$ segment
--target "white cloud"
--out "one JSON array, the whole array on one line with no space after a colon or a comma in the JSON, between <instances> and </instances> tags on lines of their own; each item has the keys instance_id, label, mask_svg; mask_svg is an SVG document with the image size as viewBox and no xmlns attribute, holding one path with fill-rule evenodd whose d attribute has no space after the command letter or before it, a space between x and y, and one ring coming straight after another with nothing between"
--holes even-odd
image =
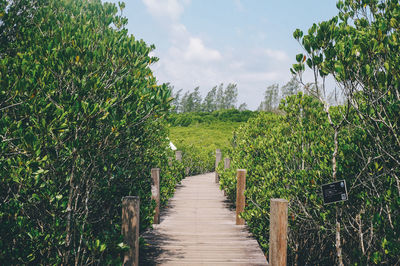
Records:
<instances>
[{"instance_id":1,"label":"white cloud","mask_svg":"<svg viewBox=\"0 0 400 266\"><path fill-rule=\"evenodd\" d=\"M286 52L279 50L267 49L265 49L261 51L263 54L269 57L278 61L285 61L289 60L289 57Z\"/></svg>"},{"instance_id":2,"label":"white cloud","mask_svg":"<svg viewBox=\"0 0 400 266\"><path fill-rule=\"evenodd\" d=\"M187 29L185 25L181 23L179 19L184 11L184 6L189 4L191 0L142 0L151 15L160 21L168 33L170 46L167 50L167 54L160 56L161 61L154 65L153 69L160 72L160 76L162 72L169 74L168 79L172 82L174 82L176 78L182 80L183 75L187 81L189 76L196 79L197 75L188 74L189 71L196 73L200 73L205 70L204 64L218 61L222 59L221 53L217 50L207 46L201 38L193 35ZM200 69L196 69L198 65L203 65Z\"/></svg>"},{"instance_id":3,"label":"white cloud","mask_svg":"<svg viewBox=\"0 0 400 266\"><path fill-rule=\"evenodd\" d=\"M152 16L154 17L163 19L162 23L166 28L169 33L170 41L172 45L169 50L170 55L173 55L174 60L181 60L178 58L183 58L189 62L207 62L219 60L221 59L221 55L219 51L211 48L206 47L202 39L201 38L192 36L188 31L185 25L179 22L179 18L184 11L184 5L190 4L190 0L142 0L145 5Z\"/></svg>"},{"instance_id":4,"label":"white cloud","mask_svg":"<svg viewBox=\"0 0 400 266\"><path fill-rule=\"evenodd\" d=\"M266 40L267 38L267 34L266 36L265 32L258 32L257 37L258 39L262 40Z\"/></svg>"},{"instance_id":5,"label":"white cloud","mask_svg":"<svg viewBox=\"0 0 400 266\"><path fill-rule=\"evenodd\" d=\"M170 29L172 34L176 37L185 37L189 34L186 28L183 24L179 23L174 23L170 25Z\"/></svg>"},{"instance_id":6,"label":"white cloud","mask_svg":"<svg viewBox=\"0 0 400 266\"><path fill-rule=\"evenodd\" d=\"M242 36L243 32L243 30L241 28L237 27L236 26L235 31L238 36Z\"/></svg>"},{"instance_id":7,"label":"white cloud","mask_svg":"<svg viewBox=\"0 0 400 266\"><path fill-rule=\"evenodd\" d=\"M221 58L221 54L216 50L205 47L203 42L200 38L192 37L189 40L189 44L186 51L185 50L184 56L185 60L190 61L197 61L206 62L220 60Z\"/></svg>"},{"instance_id":8,"label":"white cloud","mask_svg":"<svg viewBox=\"0 0 400 266\"><path fill-rule=\"evenodd\" d=\"M240 0L236 0L234 1L236 9L240 11L244 11L245 10L243 5Z\"/></svg>"},{"instance_id":9,"label":"white cloud","mask_svg":"<svg viewBox=\"0 0 400 266\"><path fill-rule=\"evenodd\" d=\"M181 43L171 46L166 54L160 56L160 61L157 66L153 69L160 82L170 82L177 89L183 89L184 91L193 90L195 87L200 86L200 90L204 97L213 86L220 84L236 83L238 85L239 93L238 103L246 102L250 108L255 109L259 105L266 87L274 83L278 83L282 85L290 79L289 66L289 62L276 60L285 58L284 53L272 53L277 58L271 57L272 68L266 64L267 53L262 54L256 50L252 53L244 54L242 50L230 49L225 49L220 51L208 48L200 38L190 37L185 43Z\"/></svg>"},{"instance_id":10,"label":"white cloud","mask_svg":"<svg viewBox=\"0 0 400 266\"><path fill-rule=\"evenodd\" d=\"M280 74L278 72L270 71L272 72L266 71L264 72L249 72L241 74L239 77L244 80L254 82L265 82L266 84L272 82L274 82L280 78Z\"/></svg>"},{"instance_id":11,"label":"white cloud","mask_svg":"<svg viewBox=\"0 0 400 266\"><path fill-rule=\"evenodd\" d=\"M166 17L172 20L178 20L180 16L183 12L184 8L180 1L176 0L142 0L145 5L150 13L155 17L157 17L161 18ZM187 4L189 2L185 0L183 4Z\"/></svg>"},{"instance_id":12,"label":"white cloud","mask_svg":"<svg viewBox=\"0 0 400 266\"><path fill-rule=\"evenodd\" d=\"M244 65L244 63L239 61L233 61L235 62L231 62L229 65L230 68L233 69L241 69Z\"/></svg>"},{"instance_id":13,"label":"white cloud","mask_svg":"<svg viewBox=\"0 0 400 266\"><path fill-rule=\"evenodd\" d=\"M237 83L239 91L239 103L246 102L252 110L257 107L266 87L274 83L282 84L288 80L290 63L289 57L285 51L260 47L250 50L228 46L220 50L207 44L207 36L201 37L191 32L180 20L186 6L191 0L143 0L151 16L157 19L160 24L168 35L168 46L163 50L154 51L160 60L151 67L160 82L169 82L177 89L192 90L199 85L203 97L214 86L219 84ZM266 39L265 33L255 32L256 39ZM239 28L234 29L238 35L244 35L246 30ZM239 0L234 3L238 9L243 8L242 4Z\"/></svg>"}]
</instances>

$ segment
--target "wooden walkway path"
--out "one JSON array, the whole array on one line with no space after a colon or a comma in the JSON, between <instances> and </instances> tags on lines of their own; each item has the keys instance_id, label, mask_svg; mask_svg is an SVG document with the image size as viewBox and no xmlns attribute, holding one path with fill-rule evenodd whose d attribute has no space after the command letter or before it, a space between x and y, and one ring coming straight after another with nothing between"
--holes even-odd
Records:
<instances>
[{"instance_id":1,"label":"wooden walkway path","mask_svg":"<svg viewBox=\"0 0 400 266\"><path fill-rule=\"evenodd\" d=\"M144 238L149 245L139 254L140 265L267 265L265 257L256 240L252 238L245 226L235 225L235 213L232 209L215 182L215 173L187 177L177 189L174 196L169 202L168 207L161 212L161 223L144 234Z\"/></svg>"}]
</instances>

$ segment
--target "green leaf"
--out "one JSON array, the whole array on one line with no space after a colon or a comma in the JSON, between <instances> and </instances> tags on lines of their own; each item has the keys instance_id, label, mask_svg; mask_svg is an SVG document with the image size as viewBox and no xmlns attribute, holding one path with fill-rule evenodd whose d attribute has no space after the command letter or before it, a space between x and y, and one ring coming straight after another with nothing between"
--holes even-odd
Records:
<instances>
[{"instance_id":1,"label":"green leaf","mask_svg":"<svg viewBox=\"0 0 400 266\"><path fill-rule=\"evenodd\" d=\"M303 58L303 54L297 54L296 57L296 61L300 63L301 62Z\"/></svg>"}]
</instances>

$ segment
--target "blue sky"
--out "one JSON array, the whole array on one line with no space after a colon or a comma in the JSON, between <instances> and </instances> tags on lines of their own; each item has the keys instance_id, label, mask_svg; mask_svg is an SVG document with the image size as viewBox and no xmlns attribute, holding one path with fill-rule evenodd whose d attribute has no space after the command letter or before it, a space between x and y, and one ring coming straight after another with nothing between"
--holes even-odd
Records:
<instances>
[{"instance_id":1,"label":"blue sky","mask_svg":"<svg viewBox=\"0 0 400 266\"><path fill-rule=\"evenodd\" d=\"M156 46L154 53L160 60L152 68L159 83L170 82L176 89L192 90L199 85L203 97L213 86L223 83L236 83L239 91L238 104L245 102L250 109L256 109L261 101L266 87L274 83L285 84L291 77L289 69L295 61L295 55L303 51L291 34L297 27L305 31L314 23L329 19L337 14L336 0L291 0L271 1L267 0L125 0L126 7L123 13L128 19L128 31L134 36Z\"/></svg>"}]
</instances>

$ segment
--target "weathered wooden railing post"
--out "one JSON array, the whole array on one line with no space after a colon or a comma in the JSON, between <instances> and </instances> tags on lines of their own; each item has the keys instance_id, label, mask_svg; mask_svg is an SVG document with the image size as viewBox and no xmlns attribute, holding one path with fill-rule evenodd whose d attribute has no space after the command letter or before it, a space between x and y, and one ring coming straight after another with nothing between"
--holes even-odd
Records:
<instances>
[{"instance_id":1,"label":"weathered wooden railing post","mask_svg":"<svg viewBox=\"0 0 400 266\"><path fill-rule=\"evenodd\" d=\"M219 181L219 179L217 171L217 167L222 158L222 154L220 150L221 149L216 149L216 155L215 170L215 182L218 183Z\"/></svg>"},{"instance_id":2,"label":"weathered wooden railing post","mask_svg":"<svg viewBox=\"0 0 400 266\"><path fill-rule=\"evenodd\" d=\"M224 169L229 169L230 167L230 159L229 158L225 158L224 161Z\"/></svg>"},{"instance_id":3,"label":"weathered wooden railing post","mask_svg":"<svg viewBox=\"0 0 400 266\"><path fill-rule=\"evenodd\" d=\"M269 264L273 266L287 266L287 235L288 213L288 201L284 199L271 199L270 204L270 229L269 252Z\"/></svg>"},{"instance_id":4,"label":"weathered wooden railing post","mask_svg":"<svg viewBox=\"0 0 400 266\"><path fill-rule=\"evenodd\" d=\"M177 161L182 162L182 151L177 151L179 150L175 151L175 157Z\"/></svg>"},{"instance_id":5,"label":"weathered wooden railing post","mask_svg":"<svg viewBox=\"0 0 400 266\"><path fill-rule=\"evenodd\" d=\"M152 168L151 171L152 182L151 189L152 194L151 199L156 201L156 205L154 219L154 224L159 224L160 210L160 169L158 168Z\"/></svg>"},{"instance_id":6,"label":"weathered wooden railing post","mask_svg":"<svg viewBox=\"0 0 400 266\"><path fill-rule=\"evenodd\" d=\"M237 169L237 187L236 206L236 225L244 225L245 223L244 219L239 217L240 214L244 211L245 205L245 197L244 193L246 186L246 170L244 169Z\"/></svg>"},{"instance_id":7,"label":"weathered wooden railing post","mask_svg":"<svg viewBox=\"0 0 400 266\"><path fill-rule=\"evenodd\" d=\"M230 159L229 158L225 158L224 161L224 168L225 170L230 168ZM226 192L224 189L223 192L224 196L226 196Z\"/></svg>"},{"instance_id":8,"label":"weathered wooden railing post","mask_svg":"<svg viewBox=\"0 0 400 266\"><path fill-rule=\"evenodd\" d=\"M139 262L139 223L140 215L139 217L140 209L140 200L138 196L128 196L122 198L122 228L123 242L130 247L128 251L124 254L123 263L124 266L138 266Z\"/></svg>"},{"instance_id":9,"label":"weathered wooden railing post","mask_svg":"<svg viewBox=\"0 0 400 266\"><path fill-rule=\"evenodd\" d=\"M190 167L186 167L185 170L185 175L188 176L190 172Z\"/></svg>"}]
</instances>

